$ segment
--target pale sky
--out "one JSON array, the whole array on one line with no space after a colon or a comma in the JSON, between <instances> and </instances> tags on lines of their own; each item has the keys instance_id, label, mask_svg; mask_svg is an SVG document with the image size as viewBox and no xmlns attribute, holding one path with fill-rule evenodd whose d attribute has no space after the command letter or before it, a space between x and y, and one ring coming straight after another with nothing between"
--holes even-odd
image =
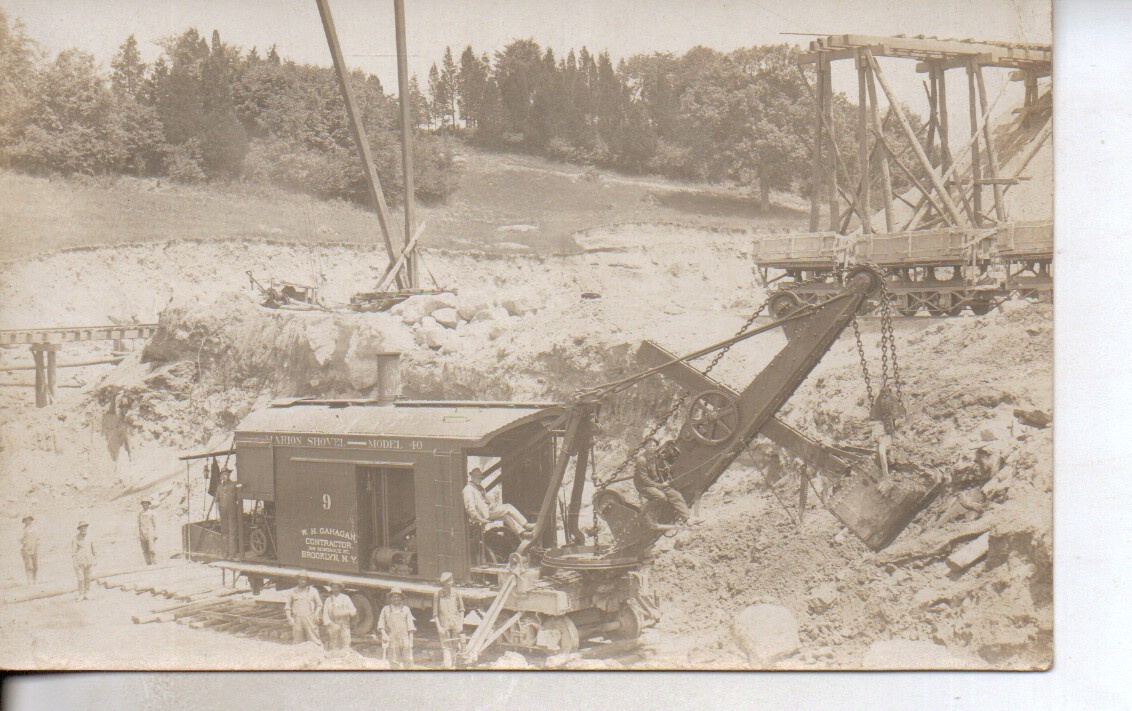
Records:
<instances>
[{"instance_id":1,"label":"pale sky","mask_svg":"<svg viewBox=\"0 0 1132 711\"><path fill-rule=\"evenodd\" d=\"M832 34L920 34L946 37L1050 43L1050 0L752 0L405 0L410 67L424 81L432 61L439 61L447 44L457 55L470 42L478 53L497 50L513 39L530 37L562 56L566 50L584 45L596 53L607 49L615 60L637 53L659 51L681 52L700 44L724 51L757 44L790 42L805 45L809 38L781 34L788 32ZM330 59L314 0L0 0L10 17L23 19L28 31L51 54L72 46L91 52L106 67L121 41L135 33L145 60L153 60L161 51L155 41L194 26L207 38L216 28L224 41L247 49L255 45L263 52L274 43L283 58L329 66ZM390 93L397 89L392 0L330 0L347 64L378 75ZM914 110L926 108L911 61L891 64L904 75L893 80ZM854 95L855 80L845 68L835 86ZM956 86L952 91L966 90L965 83L954 71ZM988 88L997 93L998 80L988 75Z\"/></svg>"}]
</instances>

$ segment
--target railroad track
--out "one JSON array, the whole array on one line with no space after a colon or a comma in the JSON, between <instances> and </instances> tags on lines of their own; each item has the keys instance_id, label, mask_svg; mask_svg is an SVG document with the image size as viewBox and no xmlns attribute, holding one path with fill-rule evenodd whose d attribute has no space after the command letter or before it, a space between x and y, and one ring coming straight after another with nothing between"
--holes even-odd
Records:
<instances>
[{"instance_id":1,"label":"railroad track","mask_svg":"<svg viewBox=\"0 0 1132 711\"><path fill-rule=\"evenodd\" d=\"M183 614L173 613L174 621L193 629L209 629L219 632L224 632L240 637L249 637L280 642L291 642L291 628L285 617L284 607L283 603L246 599L218 600L207 606L184 610Z\"/></svg>"},{"instance_id":2,"label":"railroad track","mask_svg":"<svg viewBox=\"0 0 1132 711\"><path fill-rule=\"evenodd\" d=\"M286 621L284 603L277 601L261 600L245 597L240 599L218 599L202 605L187 605L179 610L172 610L152 621L174 621L191 629L210 630L245 638L252 638L288 645L292 643L291 625ZM439 642L424 625L418 624L419 630L415 645L415 660L418 667L440 666L442 658ZM381 643L371 634L354 637L352 647L355 651L364 656L380 659L382 655Z\"/></svg>"},{"instance_id":3,"label":"railroad track","mask_svg":"<svg viewBox=\"0 0 1132 711\"><path fill-rule=\"evenodd\" d=\"M292 644L291 625L287 622L283 601L253 597L249 589L228 586L215 568L188 563L108 576L97 581L103 588L166 599L174 603L131 618L135 624L174 623L196 630L206 630L288 646ZM418 617L414 652L416 668L441 668L442 651L432 623ZM381 660L383 653L379 639L372 633L361 635L354 633L352 650L365 657ZM617 645L585 645L580 655L585 658L614 658L631 652ZM546 659L527 650L518 650L535 666L544 666ZM493 653L481 660L481 666L488 666L498 655Z\"/></svg>"},{"instance_id":4,"label":"railroad track","mask_svg":"<svg viewBox=\"0 0 1132 711\"><path fill-rule=\"evenodd\" d=\"M184 563L99 578L96 582L100 587L138 594L147 593L156 597L162 597L183 602L192 602L203 600L233 591L232 587L225 585L224 577L216 569L189 563Z\"/></svg>"}]
</instances>

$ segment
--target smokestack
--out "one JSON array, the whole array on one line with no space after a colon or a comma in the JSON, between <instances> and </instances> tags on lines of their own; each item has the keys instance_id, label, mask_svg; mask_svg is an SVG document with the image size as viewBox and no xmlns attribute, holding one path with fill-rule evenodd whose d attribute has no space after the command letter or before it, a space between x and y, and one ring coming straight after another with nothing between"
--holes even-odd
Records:
<instances>
[{"instance_id":1,"label":"smokestack","mask_svg":"<svg viewBox=\"0 0 1132 711\"><path fill-rule=\"evenodd\" d=\"M401 397L400 352L388 352L376 354L378 371L377 390L377 399L378 405L389 406Z\"/></svg>"}]
</instances>

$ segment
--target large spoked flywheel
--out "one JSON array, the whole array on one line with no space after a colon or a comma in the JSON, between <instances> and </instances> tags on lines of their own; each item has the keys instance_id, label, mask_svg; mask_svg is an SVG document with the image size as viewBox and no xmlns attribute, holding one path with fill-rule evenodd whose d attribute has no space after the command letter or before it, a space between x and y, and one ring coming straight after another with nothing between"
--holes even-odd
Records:
<instances>
[{"instance_id":1,"label":"large spoked flywheel","mask_svg":"<svg viewBox=\"0 0 1132 711\"><path fill-rule=\"evenodd\" d=\"M739 420L738 406L730 395L718 390L709 390L697 396L693 401L690 408L687 422L691 435L704 444L717 445L728 441L738 428Z\"/></svg>"}]
</instances>

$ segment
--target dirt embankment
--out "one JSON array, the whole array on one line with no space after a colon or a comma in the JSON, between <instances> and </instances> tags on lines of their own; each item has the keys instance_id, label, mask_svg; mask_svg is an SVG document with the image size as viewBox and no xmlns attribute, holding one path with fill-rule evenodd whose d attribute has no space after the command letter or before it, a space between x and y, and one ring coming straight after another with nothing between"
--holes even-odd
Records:
<instances>
[{"instance_id":1,"label":"dirt embankment","mask_svg":"<svg viewBox=\"0 0 1132 711\"><path fill-rule=\"evenodd\" d=\"M426 398L549 399L630 372L637 343L648 337L679 353L731 335L764 296L751 267L749 238L734 234L629 226L575 236L584 253L558 257L503 257L465 252L430 252L425 259L438 280L457 294L415 298L385 314L270 311L257 306L244 272L303 282L323 279L325 299L336 303L373 281L385 261L370 250L348 245L297 246L266 242L175 242L58 253L15 264L0 279L4 325L95 323L111 314L161 322L159 334L112 371L56 405L40 410L13 402L12 417L1 426L6 509L12 512L147 491L170 522L186 505L177 454L226 444L234 425L250 410L280 396L366 396L376 381L376 352L401 351L406 396ZM902 437L905 455L950 477L949 489L891 548L907 550L904 558L869 552L822 509L810 509L800 527L792 523L773 494L790 504L797 501L796 473L767 471L778 487L772 492L748 460L724 477L702 502L706 525L668 540L654 575L666 612L653 662L726 663L737 660L722 630L737 610L759 600L787 606L799 620L803 650L784 664L853 667L873 642L890 638L936 641L971 663L1040 664L1049 649L1050 436L1018 422L1013 409L1049 410L1052 397L1050 309L1025 306L985 317L934 322L919 318L898 323L897 342L910 416ZM851 339L841 340L783 413L797 427L834 443L868 444L864 389ZM669 404L672 388L656 382L612 403L603 413L609 441L598 453L598 467L609 468ZM740 389L783 342L779 334L768 334L735 348L714 374ZM953 537L987 523L991 534L987 560L955 575L945 557L974 536ZM61 278L78 284L55 298L41 298ZM984 511L964 509L950 522L960 491ZM984 444L996 453L991 465L973 447ZM875 324L864 323L869 349L876 341Z\"/></svg>"},{"instance_id":2,"label":"dirt embankment","mask_svg":"<svg viewBox=\"0 0 1132 711\"><path fill-rule=\"evenodd\" d=\"M171 454L224 444L235 424L252 408L282 396L368 396L376 379L376 352L401 351L406 396L423 398L558 399L583 386L626 373L637 343L646 337L674 343L710 341L731 333L762 295L749 262L750 246L743 236L636 226L583 235L586 253L559 257L504 257L465 252L428 252L426 263L439 282L457 293L415 298L384 314L273 311L259 307L245 273L303 282L321 281L326 302L339 303L374 281L385 261L369 248L353 245L310 246L252 241L182 241L67 251L13 263L0 280L4 327L106 323L108 315L161 323L158 334L107 375L105 369L78 369L87 383L83 390L62 390L64 401L40 411L28 406L22 390L3 393L15 416L0 429L8 453L0 467L10 480L27 483L6 493L14 502L29 494L49 496L56 490L135 487L177 470ZM658 386L630 396L607 410L610 422L644 422L668 391ZM62 360L79 359L97 346L66 346ZM697 260L687 259L687 240L699 243ZM74 286L58 293L49 288L62 280ZM45 468L44 457L65 463Z\"/></svg>"},{"instance_id":3,"label":"dirt embankment","mask_svg":"<svg viewBox=\"0 0 1132 711\"><path fill-rule=\"evenodd\" d=\"M976 319L952 319L897 338L909 418L896 441L893 459L938 472L948 482L942 494L887 550L871 552L824 509L812 509L796 525L799 480L792 462L763 470L774 486L748 463L729 472L703 500L704 527L668 540L655 574L657 587L678 611L661 624L675 631L718 630L697 653L706 658L731 648L724 628L744 606L768 601L789 608L799 622L801 653L781 663L785 666L857 667L864 663L871 644L886 640L912 640L941 645L956 665L1026 668L1049 663L1052 647L1052 430L1024 425L1015 410L1049 412L1052 400L1052 309L1042 306L1008 303L1006 310ZM783 417L800 429L832 443L868 444L869 431L860 366L852 362L819 368L789 404ZM989 550L975 565L959 569L949 555L984 542ZM881 658L877 666L900 667L908 661Z\"/></svg>"}]
</instances>

